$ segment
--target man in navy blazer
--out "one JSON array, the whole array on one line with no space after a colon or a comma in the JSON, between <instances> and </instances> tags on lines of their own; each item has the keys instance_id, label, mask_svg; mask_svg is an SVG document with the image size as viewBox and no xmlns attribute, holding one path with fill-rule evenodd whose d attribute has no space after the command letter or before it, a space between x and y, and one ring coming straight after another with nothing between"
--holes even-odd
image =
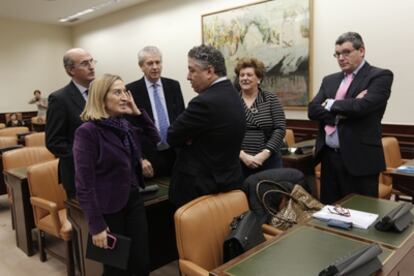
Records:
<instances>
[{"instance_id":1,"label":"man in navy blazer","mask_svg":"<svg viewBox=\"0 0 414 276\"><path fill-rule=\"evenodd\" d=\"M126 85L127 90L131 91L135 102L138 107L146 110L148 114L155 124L158 130L162 133L161 128L164 128L164 133L166 133L168 126L174 122L178 116L184 109L184 102L179 82L172 79L161 77L162 67L162 55L159 49L154 46L147 46L138 52L138 62L141 69L144 74L142 78ZM176 150L164 141L161 141L155 148L150 141L142 140L143 160L142 164L144 176L150 178L156 176L171 176L171 171L176 158ZM159 116L157 110L160 104L154 97L154 84L158 85L158 94L159 92L162 107L167 116L167 124L160 124ZM131 123L136 125L135 118L129 116L128 119Z\"/></svg>"},{"instance_id":2,"label":"man in navy blazer","mask_svg":"<svg viewBox=\"0 0 414 276\"><path fill-rule=\"evenodd\" d=\"M75 197L74 168L72 149L75 131L82 123L80 115L84 108L87 97L87 90L90 83L95 79L95 64L96 62L86 50L79 48L74 48L69 50L64 54L63 61L66 72L71 78L71 82L64 87L50 94L48 99L47 122L45 128L46 142L46 146L55 156L59 158L59 178L63 185L69 198Z\"/></svg>"},{"instance_id":3,"label":"man in navy blazer","mask_svg":"<svg viewBox=\"0 0 414 276\"><path fill-rule=\"evenodd\" d=\"M186 109L168 129L168 143L173 146L181 147L175 164L169 190L169 198L176 208L202 195L218 193L240 188L242 184L242 176L239 158L240 150L245 131L245 119L244 110L241 99L231 83L226 77L226 69L223 56L218 50L210 46L201 45L190 50L188 54L188 79L198 96L191 100Z\"/></svg>"},{"instance_id":4,"label":"man in navy blazer","mask_svg":"<svg viewBox=\"0 0 414 276\"><path fill-rule=\"evenodd\" d=\"M330 204L351 193L356 193L370 196L378 197L378 185L379 173L385 169L385 163L381 139L382 134L381 121L386 108L387 102L390 96L393 79L393 73L389 70L378 68L370 65L365 59L365 47L361 36L353 31L341 35L336 41L334 56L337 60L342 72L329 75L324 78L319 92L310 103L308 107L308 115L310 119L319 121L319 131L315 149L316 160L321 162L321 203ZM346 88L345 84L346 80L351 80L343 99L337 95L337 91Z\"/></svg>"}]
</instances>

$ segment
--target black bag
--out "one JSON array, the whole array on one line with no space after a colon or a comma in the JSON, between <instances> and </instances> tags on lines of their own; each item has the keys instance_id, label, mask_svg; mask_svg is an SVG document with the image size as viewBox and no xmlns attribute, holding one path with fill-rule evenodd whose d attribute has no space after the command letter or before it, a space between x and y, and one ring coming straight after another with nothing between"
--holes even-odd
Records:
<instances>
[{"instance_id":1,"label":"black bag","mask_svg":"<svg viewBox=\"0 0 414 276\"><path fill-rule=\"evenodd\" d=\"M241 215L234 218L230 226L231 232L229 236L225 240L223 246L223 262L226 262L238 256L244 252L263 242L264 240L263 232L259 220L255 214L251 211L247 211Z\"/></svg>"}]
</instances>

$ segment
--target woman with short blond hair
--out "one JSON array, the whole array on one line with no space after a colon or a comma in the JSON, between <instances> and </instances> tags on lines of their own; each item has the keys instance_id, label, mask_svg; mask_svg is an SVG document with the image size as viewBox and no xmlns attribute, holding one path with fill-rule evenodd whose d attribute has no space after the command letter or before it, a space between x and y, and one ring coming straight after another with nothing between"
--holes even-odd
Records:
<instances>
[{"instance_id":1,"label":"woman with short blond hair","mask_svg":"<svg viewBox=\"0 0 414 276\"><path fill-rule=\"evenodd\" d=\"M148 241L147 224L143 200L139 192L139 188L144 186L142 173L140 140L143 136L156 145L160 138L157 130L144 110L139 110L135 104L130 91L126 90L124 83L120 77L115 75L106 74L92 81L89 91L87 103L84 110L81 114L81 119L85 122L76 130L73 150L75 165L75 181L78 201L87 219L93 244L98 247L109 249L108 240L108 232L127 236L132 239L127 272L104 264L104 275L149 275ZM137 116L137 121L140 122L140 128L134 127L122 116L126 115Z\"/></svg>"}]
</instances>

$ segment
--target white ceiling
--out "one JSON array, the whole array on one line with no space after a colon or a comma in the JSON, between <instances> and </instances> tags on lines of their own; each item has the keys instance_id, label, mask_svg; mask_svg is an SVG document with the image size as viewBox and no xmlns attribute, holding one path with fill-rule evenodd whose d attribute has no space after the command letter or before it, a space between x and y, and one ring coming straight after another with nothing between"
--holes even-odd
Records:
<instances>
[{"instance_id":1,"label":"white ceiling","mask_svg":"<svg viewBox=\"0 0 414 276\"><path fill-rule=\"evenodd\" d=\"M111 13L124 8L148 1L149 0L117 0L118 2L114 4L106 6L99 10L83 16L73 23L63 23L59 22L59 18L63 18L76 13L95 6L99 6L109 1L117 1L115 0L0 0L0 18L7 18L38 22L61 25L73 25L107 14Z\"/></svg>"}]
</instances>

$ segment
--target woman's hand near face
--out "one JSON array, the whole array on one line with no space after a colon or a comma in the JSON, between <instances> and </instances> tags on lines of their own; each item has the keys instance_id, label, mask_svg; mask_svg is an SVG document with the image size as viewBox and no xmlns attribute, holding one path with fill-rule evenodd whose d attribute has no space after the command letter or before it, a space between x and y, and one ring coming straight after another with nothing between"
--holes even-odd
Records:
<instances>
[{"instance_id":1,"label":"woman's hand near face","mask_svg":"<svg viewBox=\"0 0 414 276\"><path fill-rule=\"evenodd\" d=\"M135 103L135 102L130 91L126 91L127 98L127 102L129 109L130 107L130 113L128 114L139 116L137 115L141 115L141 111L140 111Z\"/></svg>"}]
</instances>

